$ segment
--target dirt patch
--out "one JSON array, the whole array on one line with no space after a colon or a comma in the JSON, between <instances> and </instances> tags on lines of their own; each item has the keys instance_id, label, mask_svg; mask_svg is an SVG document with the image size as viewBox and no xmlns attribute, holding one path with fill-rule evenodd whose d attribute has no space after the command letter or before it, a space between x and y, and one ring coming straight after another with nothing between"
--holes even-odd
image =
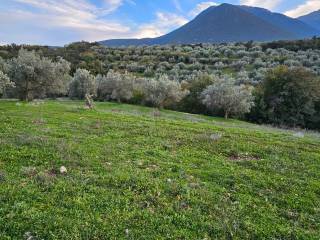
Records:
<instances>
[{"instance_id":1,"label":"dirt patch","mask_svg":"<svg viewBox=\"0 0 320 240\"><path fill-rule=\"evenodd\" d=\"M199 134L198 137L200 140L203 140L215 142L219 141L223 136L223 134L221 133L202 133L204 134Z\"/></svg>"},{"instance_id":2,"label":"dirt patch","mask_svg":"<svg viewBox=\"0 0 320 240\"><path fill-rule=\"evenodd\" d=\"M240 153L233 153L229 155L228 158L231 161L239 162L252 161L257 161L261 160L261 157L260 157L256 155L251 155L247 153L241 154L243 153L238 154Z\"/></svg>"},{"instance_id":3,"label":"dirt patch","mask_svg":"<svg viewBox=\"0 0 320 240\"><path fill-rule=\"evenodd\" d=\"M20 174L25 177L35 177L33 176L37 175L38 172L36 168L34 167L22 167L20 171Z\"/></svg>"},{"instance_id":4,"label":"dirt patch","mask_svg":"<svg viewBox=\"0 0 320 240\"><path fill-rule=\"evenodd\" d=\"M101 121L98 121L94 122L91 126L91 128L96 129L101 129L103 124L102 123Z\"/></svg>"},{"instance_id":5,"label":"dirt patch","mask_svg":"<svg viewBox=\"0 0 320 240\"><path fill-rule=\"evenodd\" d=\"M121 113L124 112L118 109L112 109L111 112L116 113Z\"/></svg>"},{"instance_id":6,"label":"dirt patch","mask_svg":"<svg viewBox=\"0 0 320 240\"><path fill-rule=\"evenodd\" d=\"M46 123L45 120L41 119L34 119L32 122L33 124L38 125L44 125Z\"/></svg>"},{"instance_id":7,"label":"dirt patch","mask_svg":"<svg viewBox=\"0 0 320 240\"><path fill-rule=\"evenodd\" d=\"M161 117L161 112L160 111L156 109L156 110L153 111L152 114L153 117Z\"/></svg>"},{"instance_id":8,"label":"dirt patch","mask_svg":"<svg viewBox=\"0 0 320 240\"><path fill-rule=\"evenodd\" d=\"M52 168L52 169L46 171L45 174L51 177L55 177L59 174L61 173L56 169Z\"/></svg>"}]
</instances>

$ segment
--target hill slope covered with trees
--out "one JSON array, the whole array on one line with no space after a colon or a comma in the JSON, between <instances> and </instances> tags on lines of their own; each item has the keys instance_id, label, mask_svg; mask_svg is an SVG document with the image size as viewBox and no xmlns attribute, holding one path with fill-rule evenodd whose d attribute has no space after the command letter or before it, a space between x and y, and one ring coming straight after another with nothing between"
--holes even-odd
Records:
<instances>
[{"instance_id":1,"label":"hill slope covered with trees","mask_svg":"<svg viewBox=\"0 0 320 240\"><path fill-rule=\"evenodd\" d=\"M0 47L0 69L2 73L2 95L6 97L19 98L23 100L31 100L35 98L58 97L68 96L72 98L83 99L87 93L92 95L94 99L101 101L114 101L168 108L186 112L208 114L220 116L236 117L252 121L294 127L320 128L319 80L320 70L320 41L317 37L309 40L299 41L285 41L266 43L256 43L252 42L231 44L219 44L177 45L116 48L108 48L95 43L80 42L71 44L61 48L53 48L37 46L20 46L12 45ZM279 85L269 84L273 76L277 76L275 80ZM237 101L229 96L241 96L242 101ZM294 78L297 72L299 79ZM299 107L306 104L306 108ZM218 94L224 92L230 94Z\"/></svg>"}]
</instances>

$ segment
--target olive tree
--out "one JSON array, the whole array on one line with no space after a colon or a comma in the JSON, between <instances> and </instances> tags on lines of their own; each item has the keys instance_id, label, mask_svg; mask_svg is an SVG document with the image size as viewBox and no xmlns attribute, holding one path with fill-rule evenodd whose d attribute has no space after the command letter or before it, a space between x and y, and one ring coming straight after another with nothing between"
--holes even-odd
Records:
<instances>
[{"instance_id":1,"label":"olive tree","mask_svg":"<svg viewBox=\"0 0 320 240\"><path fill-rule=\"evenodd\" d=\"M96 93L96 87L95 78L88 70L82 69L77 69L74 75L70 84L69 95L69 97L79 99L84 99L86 94L94 95L95 97Z\"/></svg>"},{"instance_id":2,"label":"olive tree","mask_svg":"<svg viewBox=\"0 0 320 240\"><path fill-rule=\"evenodd\" d=\"M97 95L100 100L115 100L119 102L124 101L122 100L127 101L131 99L133 97L134 87L135 78L131 75L127 73L123 74L115 72L111 70L110 70L107 75L107 76L98 75L96 78L97 88Z\"/></svg>"},{"instance_id":3,"label":"olive tree","mask_svg":"<svg viewBox=\"0 0 320 240\"><path fill-rule=\"evenodd\" d=\"M107 76L107 78L111 84L112 91L111 95L111 99L116 100L121 103L121 100L129 100L133 97L134 77L126 73L124 74L109 72Z\"/></svg>"},{"instance_id":4,"label":"olive tree","mask_svg":"<svg viewBox=\"0 0 320 240\"><path fill-rule=\"evenodd\" d=\"M52 62L47 65L47 69L48 73L46 74L51 74L50 79L54 79L54 81L48 82L46 86L47 87L46 91L46 95L49 97L55 97L61 95L66 95L70 83L72 79L72 78L69 74L69 73L71 69L71 64L67 61L62 58L58 58L57 62Z\"/></svg>"},{"instance_id":5,"label":"olive tree","mask_svg":"<svg viewBox=\"0 0 320 240\"><path fill-rule=\"evenodd\" d=\"M183 89L180 83L176 81L169 80L167 76L165 75L161 75L158 80L154 79L147 79L145 83L144 90L145 100L150 103L154 106L160 108L176 103L182 100L189 92L188 90Z\"/></svg>"},{"instance_id":6,"label":"olive tree","mask_svg":"<svg viewBox=\"0 0 320 240\"><path fill-rule=\"evenodd\" d=\"M30 101L36 98L43 98L51 94L53 95L55 94L64 93L62 89L65 85L70 68L70 64L66 60L59 59L57 63L47 58L41 57L33 51L28 51L23 48L19 50L18 57L13 59L9 63L8 70L8 74L10 78L14 83L16 87L15 90L15 95L21 100Z\"/></svg>"},{"instance_id":7,"label":"olive tree","mask_svg":"<svg viewBox=\"0 0 320 240\"><path fill-rule=\"evenodd\" d=\"M244 85L236 85L235 79L228 76L224 76L224 77L216 79L214 83L206 88L201 94L202 102L207 106L208 110L214 111L218 110L222 110L226 119L231 115L240 115L249 112L253 105L252 88Z\"/></svg>"},{"instance_id":8,"label":"olive tree","mask_svg":"<svg viewBox=\"0 0 320 240\"><path fill-rule=\"evenodd\" d=\"M2 95L5 88L9 86L14 86L14 83L10 81L9 77L1 71L0 72L0 95Z\"/></svg>"}]
</instances>

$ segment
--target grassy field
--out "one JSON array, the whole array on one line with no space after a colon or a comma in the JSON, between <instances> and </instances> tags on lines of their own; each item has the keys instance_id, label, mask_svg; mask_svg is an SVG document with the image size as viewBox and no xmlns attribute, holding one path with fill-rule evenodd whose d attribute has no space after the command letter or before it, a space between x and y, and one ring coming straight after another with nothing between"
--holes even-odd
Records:
<instances>
[{"instance_id":1,"label":"grassy field","mask_svg":"<svg viewBox=\"0 0 320 240\"><path fill-rule=\"evenodd\" d=\"M96 110L84 110L82 102L60 101L48 101L36 103L20 103L13 101L0 101L0 239L184 239L320 239L320 136L315 133L299 133L260 126L243 122L167 111L157 112L150 108L109 103L96 103ZM60 174L59 170L62 165L68 169L67 174Z\"/></svg>"}]
</instances>

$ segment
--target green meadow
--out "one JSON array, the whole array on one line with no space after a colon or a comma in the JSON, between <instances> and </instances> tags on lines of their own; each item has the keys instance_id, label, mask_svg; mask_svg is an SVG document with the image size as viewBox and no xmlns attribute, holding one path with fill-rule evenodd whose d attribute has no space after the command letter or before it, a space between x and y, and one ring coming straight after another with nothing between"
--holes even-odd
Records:
<instances>
[{"instance_id":1,"label":"green meadow","mask_svg":"<svg viewBox=\"0 0 320 240\"><path fill-rule=\"evenodd\" d=\"M94 110L84 109L84 103L79 101L45 101L26 103L11 101L0 101L0 239L208 239L320 239L320 134L279 129L232 120L189 114L130 105L111 103L97 103ZM66 173L59 172L62 165L67 169Z\"/></svg>"}]
</instances>

